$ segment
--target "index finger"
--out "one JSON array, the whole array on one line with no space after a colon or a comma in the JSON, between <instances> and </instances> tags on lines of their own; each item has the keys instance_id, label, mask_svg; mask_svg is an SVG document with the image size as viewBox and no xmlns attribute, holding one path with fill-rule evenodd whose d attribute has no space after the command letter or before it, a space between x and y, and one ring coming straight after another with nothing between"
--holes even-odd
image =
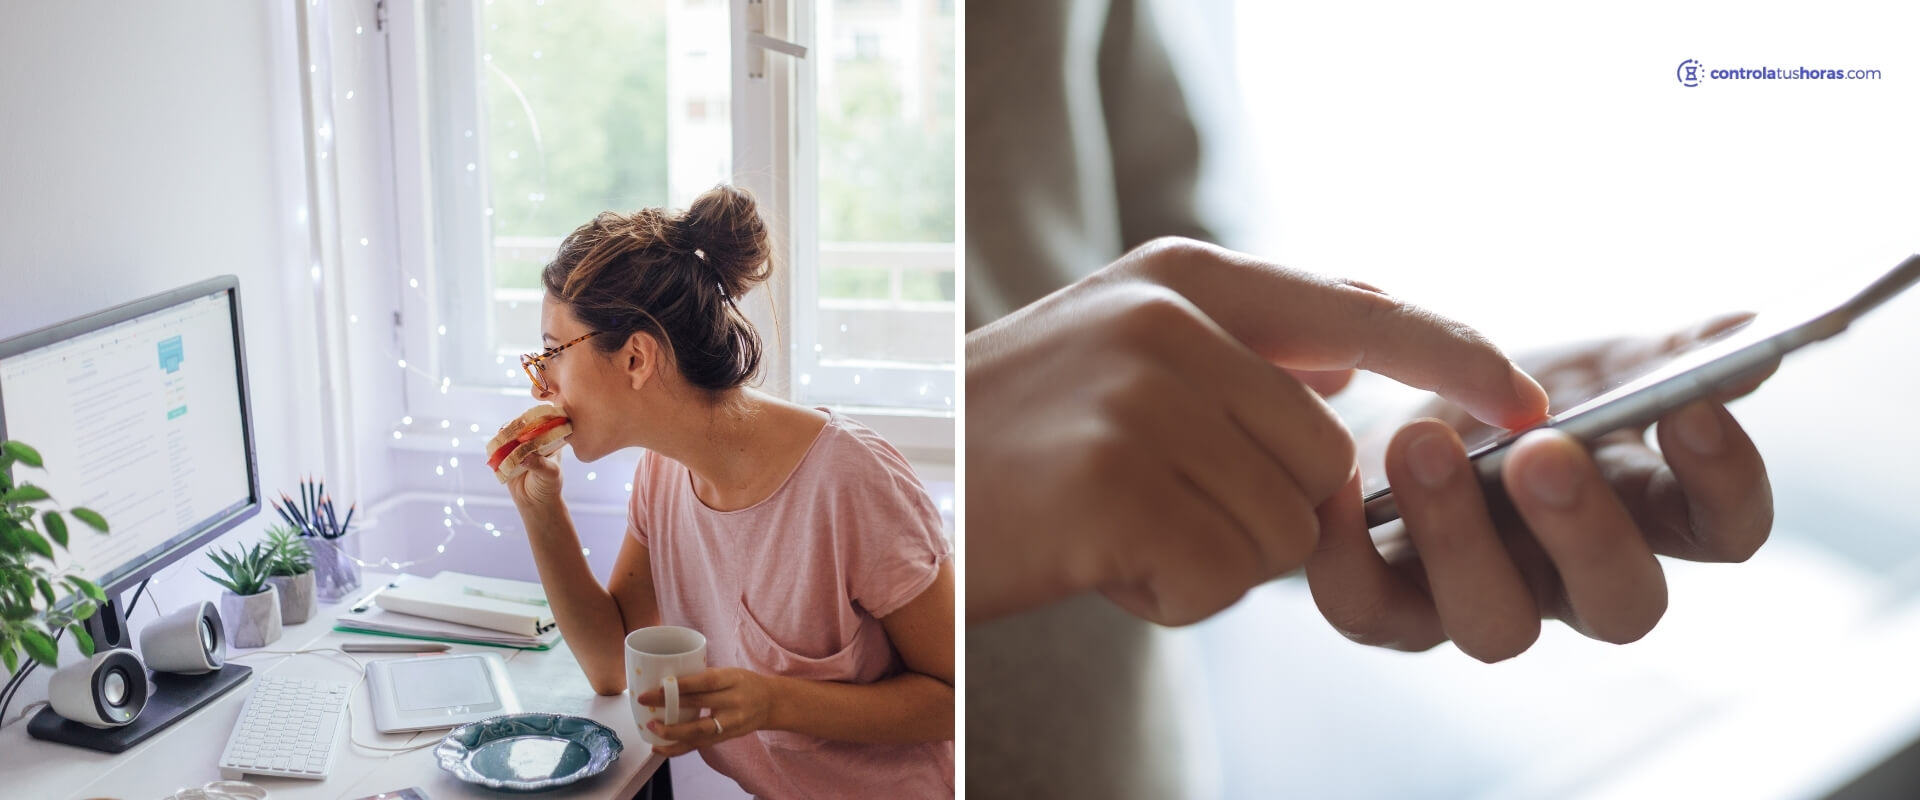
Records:
<instances>
[{"instance_id":1,"label":"index finger","mask_svg":"<svg viewBox=\"0 0 1920 800\"><path fill-rule=\"evenodd\" d=\"M676 678L680 695L684 698L689 695L694 695L712 692L725 687L720 673L713 669L709 669ZM655 705L664 705L665 699L664 690L658 685L642 693L638 699L642 704Z\"/></svg>"},{"instance_id":2,"label":"index finger","mask_svg":"<svg viewBox=\"0 0 1920 800\"><path fill-rule=\"evenodd\" d=\"M1390 296L1367 284L1330 278L1191 240L1161 240L1139 249L1124 260L1131 269L1180 293L1229 333L1264 358L1281 367L1306 370L1365 369L1447 398L1484 422L1510 429L1524 427L1547 415L1548 394L1485 337L1471 327Z\"/></svg>"}]
</instances>

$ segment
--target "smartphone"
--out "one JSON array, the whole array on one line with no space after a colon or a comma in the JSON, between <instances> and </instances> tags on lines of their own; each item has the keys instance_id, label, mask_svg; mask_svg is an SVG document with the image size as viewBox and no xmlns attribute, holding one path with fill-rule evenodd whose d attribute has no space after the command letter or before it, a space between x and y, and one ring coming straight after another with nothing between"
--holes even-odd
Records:
<instances>
[{"instance_id":1,"label":"smartphone","mask_svg":"<svg viewBox=\"0 0 1920 800\"><path fill-rule=\"evenodd\" d=\"M1519 437L1538 428L1554 428L1585 442L1621 429L1646 425L1693 401L1736 386L1776 364L1784 355L1844 331L1854 320L1920 281L1920 256L1912 256L1843 303L1811 317L1766 320L1759 316L1695 343L1688 348L1613 378L1585 398L1529 428L1510 431L1494 430L1464 444L1482 484L1498 486L1505 453ZM1366 520L1370 529L1400 518L1383 469L1363 470Z\"/></svg>"}]
</instances>

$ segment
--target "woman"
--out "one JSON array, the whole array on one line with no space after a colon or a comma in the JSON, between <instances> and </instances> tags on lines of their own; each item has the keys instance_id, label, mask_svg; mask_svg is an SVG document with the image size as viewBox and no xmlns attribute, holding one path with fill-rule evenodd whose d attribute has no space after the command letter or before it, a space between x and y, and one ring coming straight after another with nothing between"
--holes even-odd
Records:
<instances>
[{"instance_id":1,"label":"woman","mask_svg":"<svg viewBox=\"0 0 1920 800\"><path fill-rule=\"evenodd\" d=\"M588 463L630 446L644 448L633 482L628 528L608 585L595 581L562 500L558 457L536 458L510 484L557 622L595 691L611 696L625 688L624 635L656 624L684 625L707 636L707 671L679 679L682 703L708 710L692 723L649 727L677 744L657 749L670 757L698 749L707 763L759 797L910 797L952 795L954 574L937 512L901 454L867 428L829 410L803 407L746 387L758 373L762 342L735 302L770 274L768 235L749 194L720 185L677 215L652 208L627 215L606 212L570 234L543 273L542 334L549 348L535 360L533 397L557 405L572 421L571 449ZM666 704L657 688L636 698L645 705Z\"/></svg>"}]
</instances>

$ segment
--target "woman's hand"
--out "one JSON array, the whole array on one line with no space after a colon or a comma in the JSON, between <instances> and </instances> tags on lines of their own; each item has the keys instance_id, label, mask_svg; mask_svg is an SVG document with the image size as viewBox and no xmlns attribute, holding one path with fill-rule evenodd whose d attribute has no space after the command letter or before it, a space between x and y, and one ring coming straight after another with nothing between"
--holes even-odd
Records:
<instances>
[{"instance_id":1,"label":"woman's hand","mask_svg":"<svg viewBox=\"0 0 1920 800\"><path fill-rule=\"evenodd\" d=\"M1335 390L1359 367L1453 398L1482 419L1509 427L1534 422L1546 413L1546 393L1485 339L1465 326L1393 299L1366 284L1330 279L1189 240L1157 240L1089 277L967 336L968 466L968 619L976 623L1096 589L1136 616L1164 624L1188 624L1222 610L1255 585L1301 566L1320 535L1315 509L1345 486L1354 472L1354 444L1316 390Z\"/></svg>"},{"instance_id":2,"label":"woman's hand","mask_svg":"<svg viewBox=\"0 0 1920 800\"><path fill-rule=\"evenodd\" d=\"M715 668L678 678L681 706L709 709L709 715L684 723L669 725L653 720L648 725L649 730L675 744L653 747L656 752L671 757L766 728L775 700L774 678L740 668ZM658 687L641 693L637 701L643 705L660 708L666 704L664 690Z\"/></svg>"},{"instance_id":3,"label":"woman's hand","mask_svg":"<svg viewBox=\"0 0 1920 800\"><path fill-rule=\"evenodd\" d=\"M547 506L560 502L563 478L559 465L561 452L565 452L566 448L560 448L551 455L530 457L524 461L525 469L508 481L507 486L516 505L522 509Z\"/></svg>"},{"instance_id":4,"label":"woman's hand","mask_svg":"<svg viewBox=\"0 0 1920 800\"><path fill-rule=\"evenodd\" d=\"M1589 637L1615 643L1636 641L1653 628L1666 610L1666 585L1656 554L1712 563L1745 561L1766 541L1773 520L1770 487L1759 451L1721 403L1750 391L1772 373L1768 368L1720 397L1693 403L1659 420L1659 452L1648 446L1645 426L1603 436L1589 448L1557 431L1535 431L1515 443L1502 468L1500 491L1485 495L1461 443L1488 431L1457 408L1438 402L1393 435L1384 462L1411 546L1381 556L1363 523L1357 479L1321 509L1322 538L1306 569L1315 603L1333 626L1358 642L1419 651L1450 639L1468 655L1491 663L1517 655L1536 641L1542 618L1560 619ZM1579 345L1521 360L1552 394L1556 412L1618 376L1746 320L1739 314L1661 339L1614 341Z\"/></svg>"}]
</instances>

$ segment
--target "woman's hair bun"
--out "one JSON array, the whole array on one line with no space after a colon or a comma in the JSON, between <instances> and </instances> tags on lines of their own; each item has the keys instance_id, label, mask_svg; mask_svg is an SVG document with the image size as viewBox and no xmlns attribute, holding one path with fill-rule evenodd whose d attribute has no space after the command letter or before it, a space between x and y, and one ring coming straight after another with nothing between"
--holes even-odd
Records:
<instances>
[{"instance_id":1,"label":"woman's hair bun","mask_svg":"<svg viewBox=\"0 0 1920 800\"><path fill-rule=\"evenodd\" d=\"M770 236L750 193L722 184L700 195L684 213L654 208L627 213L603 212L568 235L541 274L543 287L587 328L600 334L593 339L595 351L608 354L625 346L634 332L657 336L672 354L681 373L696 387L717 392L740 386L756 378L763 349L757 332L735 302L772 273Z\"/></svg>"},{"instance_id":2,"label":"woman's hair bun","mask_svg":"<svg viewBox=\"0 0 1920 800\"><path fill-rule=\"evenodd\" d=\"M771 245L766 225L758 213L755 200L747 190L723 183L701 194L679 218L675 227L676 245L697 251L716 276L725 294L737 299L771 275Z\"/></svg>"}]
</instances>

